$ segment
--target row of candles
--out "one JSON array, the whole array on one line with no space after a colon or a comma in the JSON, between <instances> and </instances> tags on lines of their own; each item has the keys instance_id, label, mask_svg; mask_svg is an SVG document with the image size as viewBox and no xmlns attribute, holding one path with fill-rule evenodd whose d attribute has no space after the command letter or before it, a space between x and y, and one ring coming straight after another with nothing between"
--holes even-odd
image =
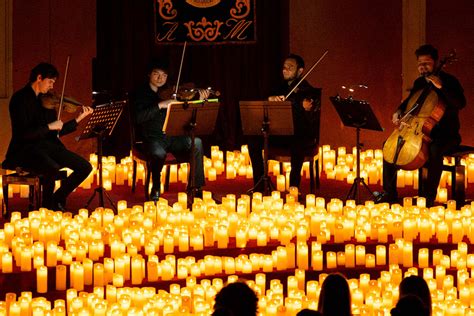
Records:
<instances>
[{"instance_id":1,"label":"row of candles","mask_svg":"<svg viewBox=\"0 0 474 316\"><path fill-rule=\"evenodd\" d=\"M91 293L73 288L67 289L65 299L55 300L54 305L43 297L33 298L31 292L22 292L18 299L14 293L8 293L4 301L0 302L0 315L43 315L49 311L56 315L92 315L111 315L127 313L127 315L142 315L146 314L157 315L208 315L212 310L214 296L225 286L223 278L203 279L198 283L196 277L188 276L184 287L174 283L170 284L169 291L157 290L153 287L118 287L113 284L94 286ZM254 279L245 282L258 294L259 315L294 315L303 308L317 309L321 286L327 273L320 274L318 280L306 280L306 272L302 269L294 269L294 275L289 275L285 283L278 279L267 280L267 274L257 273ZM399 298L398 285L404 277L419 274L418 268L410 268L405 273L396 265L390 265L389 271L382 271L377 279L371 279L370 274L363 273L357 278L347 280L351 291L353 313L363 315L387 315ZM420 271L428 286L432 295L433 315L474 315L474 280L464 278L456 287L452 276L446 276L443 283L444 287L440 288L432 270L426 268ZM237 282L238 275L230 275L226 278L228 283Z\"/></svg>"},{"instance_id":2,"label":"row of candles","mask_svg":"<svg viewBox=\"0 0 474 316\"><path fill-rule=\"evenodd\" d=\"M224 198L220 206L208 198L205 202L198 200L193 205L193 211L186 210L187 196L184 192L178 195L178 202L170 207L163 198L156 206L150 202L145 203L145 207L138 205L131 208L126 208L126 201L118 201L119 212L116 216L111 210L99 208L89 215L88 210L82 208L75 218L43 209L29 213L28 218L22 218L19 212L13 212L11 222L5 223L4 228L0 230L0 244L15 251L38 241L45 245L51 242L58 244L63 240L66 244L66 250L83 244L84 252L91 248L94 255L106 245L110 245L112 254L121 249L132 245L140 250L148 246L159 252L161 246L165 253L172 253L177 246L178 251L201 250L205 247L229 248L229 238L235 237L235 247L244 248L250 242L256 242L258 246L265 246L273 240L285 245L295 238L298 242L306 241L311 237L322 243L326 243L332 239L334 243L343 243L355 239L359 244L371 240L387 243L390 235L394 240L401 238L407 241L429 242L434 239L441 243L447 243L450 236L452 243L458 243L467 238L470 242L474 242L474 229L472 223L472 206L465 206L460 210L456 210L455 202L448 203L448 208L436 207L429 210L420 206L412 206L407 198L405 206L384 204L374 205L372 201L357 207L353 201L348 201L344 207L342 200L333 199L325 205L325 200L308 194L306 207L296 202L293 195L288 195L286 204L280 196L280 192L274 191L271 196L263 197L256 192L250 204L250 196L244 196L238 199L230 194ZM425 201L419 198L420 205Z\"/></svg>"},{"instance_id":3,"label":"row of candles","mask_svg":"<svg viewBox=\"0 0 474 316\"><path fill-rule=\"evenodd\" d=\"M65 290L67 277L66 267L70 265L69 278L71 287L82 291L85 285L103 286L107 284L122 287L125 281L130 281L132 285L141 285L146 280L150 282L184 279L190 276L198 277L240 273L249 274L264 272L282 271L297 268L304 270L322 271L326 269L347 268L368 268L383 267L387 265L399 265L409 269L414 263L413 243L398 239L397 243L390 244L388 253L385 245L377 245L375 254L366 253L365 245L346 244L344 251L335 252L322 250L321 244L313 242L310 249L307 243L300 242L296 244L291 243L285 246L279 246L269 254L253 253L249 255L242 254L237 257L207 255L198 260L192 256L176 259L175 255L167 255L161 262L156 254L144 252L147 258L137 253L122 253L111 258L105 257L102 263L87 257L75 257L58 252L47 251L45 264L44 253L36 253L32 262L33 253L25 246L15 262L21 272L36 270L38 278L37 287L39 293L45 293L47 289L48 266L56 269L56 290ZM457 250L452 250L450 256L446 255L439 249L433 250L431 267L428 248L422 248L418 251L417 266L435 271L438 288L443 289L447 269L453 268L457 270L458 284L463 285L465 280L474 277L474 254L467 254L466 243ZM12 253L3 253L2 258L2 273L11 273L13 270Z\"/></svg>"},{"instance_id":4,"label":"row of candles","mask_svg":"<svg viewBox=\"0 0 474 316\"><path fill-rule=\"evenodd\" d=\"M253 174L247 146L243 145L240 151L227 151L225 162L223 151L219 150L219 146L211 146L211 158L204 157L204 172L208 181L214 181L225 172L226 179L234 179L238 176L243 176L247 178L252 178ZM320 149L317 161L325 172L328 179L333 179L342 181L346 180L351 185L356 177L355 146L351 153L347 153L345 146L333 149L328 145L322 145ZM112 190L113 185L125 185L125 179L130 186L132 178L132 156L121 159L120 163L116 163L116 158L113 156L103 157L103 185L106 190ZM370 184L382 183L382 172L383 154L381 149L371 150L361 151L361 176ZM269 173L276 176L277 190L283 192L289 190L289 173L292 164L286 162L281 165L278 161L269 160ZM175 165L171 165L168 172L165 166L162 173L163 178L169 171L170 183L180 182L187 183L189 165L185 163ZM412 171L398 170L397 187L413 186L415 190L418 186L418 170ZM93 172L80 186L85 189L90 189L94 181L98 182L97 165L97 155L91 153L90 161L94 168ZM450 184L448 173L444 171L441 180L437 200L443 203L447 201L447 191L446 186ZM461 161L466 167L466 183L474 183L474 154ZM21 197L28 198L28 186L12 185L9 189L9 198L15 193L20 193ZM138 163L137 170L137 180L143 181L145 177L145 166ZM309 179L309 163L305 161L301 172Z\"/></svg>"}]
</instances>

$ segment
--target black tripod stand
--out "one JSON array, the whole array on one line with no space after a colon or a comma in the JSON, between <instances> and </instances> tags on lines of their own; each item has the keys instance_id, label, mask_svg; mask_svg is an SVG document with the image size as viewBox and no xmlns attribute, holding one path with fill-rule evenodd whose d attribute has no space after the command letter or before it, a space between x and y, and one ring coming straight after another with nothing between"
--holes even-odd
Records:
<instances>
[{"instance_id":1,"label":"black tripod stand","mask_svg":"<svg viewBox=\"0 0 474 316\"><path fill-rule=\"evenodd\" d=\"M258 188L263 185L263 195L267 195L272 192L275 188L268 174L268 166L269 134L269 128L270 124L268 116L268 107L264 107L264 117L261 130L263 137L264 142L263 149L263 162L264 170L263 174L253 187L247 192L254 192Z\"/></svg>"},{"instance_id":2,"label":"black tripod stand","mask_svg":"<svg viewBox=\"0 0 474 316\"><path fill-rule=\"evenodd\" d=\"M254 187L247 192L251 193L262 189L263 195L267 195L273 191L274 187L268 172L269 148L269 135L279 135L281 136L294 134L293 127L293 119L291 102L287 101L282 102L278 101L239 101L243 134L246 136L258 136L263 135L263 175L259 178Z\"/></svg>"},{"instance_id":3,"label":"black tripod stand","mask_svg":"<svg viewBox=\"0 0 474 316\"><path fill-rule=\"evenodd\" d=\"M106 136L110 136L123 110L126 101L121 101L119 102L113 102L96 106L93 113L88 122L79 139L96 138L97 142L97 150L98 162L97 169L99 176L99 184L97 188L95 188L93 193L84 207L87 209L97 194L99 198L99 206L104 208L104 195L112 206L115 211L117 211L116 205L103 187L103 167L102 163L103 151L103 141Z\"/></svg>"},{"instance_id":4,"label":"black tripod stand","mask_svg":"<svg viewBox=\"0 0 474 316\"><path fill-rule=\"evenodd\" d=\"M187 192L188 194L188 202L191 204L201 188L197 187L195 182L196 168L195 154L196 150L195 140L197 135L209 135L214 129L219 107L218 99L206 99L208 100L177 101L171 104L167 111L167 114L163 129L167 136L189 136L191 139L191 144L189 161L190 169Z\"/></svg>"},{"instance_id":5,"label":"black tripod stand","mask_svg":"<svg viewBox=\"0 0 474 316\"><path fill-rule=\"evenodd\" d=\"M117 211L117 207L103 186L103 167L102 160L103 154L102 147L104 136L105 128L101 126L96 126L93 130L94 133L96 133L97 145L97 155L98 159L97 166L97 170L99 177L99 183L98 187L94 189L94 191L92 195L86 203L85 208L87 209L97 194L99 198L99 206L104 208L104 195L112 206L115 211Z\"/></svg>"},{"instance_id":6,"label":"black tripod stand","mask_svg":"<svg viewBox=\"0 0 474 316\"><path fill-rule=\"evenodd\" d=\"M373 200L375 197L372 191L360 175L360 153L362 145L360 142L360 129L364 129L378 131L383 131L368 102L352 99L352 97L345 99L338 96L330 97L330 98L344 125L348 127L352 127L356 128L356 177L347 195L346 200L354 199L358 205L360 202L360 186L362 185L367 191Z\"/></svg>"},{"instance_id":7,"label":"black tripod stand","mask_svg":"<svg viewBox=\"0 0 474 316\"><path fill-rule=\"evenodd\" d=\"M366 183L364 179L360 175L360 153L362 145L360 142L360 127L356 127L356 176L352 185L346 197L346 200L351 199L355 200L358 205L360 202L360 185L362 184L372 198L374 196L372 191Z\"/></svg>"}]
</instances>

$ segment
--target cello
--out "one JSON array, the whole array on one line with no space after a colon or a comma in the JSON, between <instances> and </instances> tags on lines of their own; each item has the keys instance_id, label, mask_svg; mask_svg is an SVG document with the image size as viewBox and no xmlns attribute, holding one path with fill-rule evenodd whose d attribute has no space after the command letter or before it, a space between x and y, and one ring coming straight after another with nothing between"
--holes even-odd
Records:
<instances>
[{"instance_id":1,"label":"cello","mask_svg":"<svg viewBox=\"0 0 474 316\"><path fill-rule=\"evenodd\" d=\"M445 111L445 104L439 97L435 90L432 82L428 81L425 88L414 93L408 100L406 108L400 119L400 124L391 134L384 144L383 149L383 157L385 161L405 170L416 170L423 166L428 159L429 155L429 145L431 141L430 135L431 131L441 119ZM439 64L434 70L432 74L437 75L444 66L457 58L454 51L442 59Z\"/></svg>"}]
</instances>

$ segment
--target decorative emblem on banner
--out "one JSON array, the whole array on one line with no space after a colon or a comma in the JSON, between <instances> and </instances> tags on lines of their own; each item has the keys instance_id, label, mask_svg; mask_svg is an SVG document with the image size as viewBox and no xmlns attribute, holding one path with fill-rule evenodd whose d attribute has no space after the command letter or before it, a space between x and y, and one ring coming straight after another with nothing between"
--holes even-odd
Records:
<instances>
[{"instance_id":1,"label":"decorative emblem on banner","mask_svg":"<svg viewBox=\"0 0 474 316\"><path fill-rule=\"evenodd\" d=\"M218 4L219 4L220 0L186 0L187 3L195 7L200 8L206 8L214 6Z\"/></svg>"},{"instance_id":2,"label":"decorative emblem on banner","mask_svg":"<svg viewBox=\"0 0 474 316\"><path fill-rule=\"evenodd\" d=\"M177 44L187 42L190 44L211 44L242 43L254 43L256 40L256 23L255 0L228 0L224 1L218 0L154 0L155 20L155 43L160 44Z\"/></svg>"}]
</instances>

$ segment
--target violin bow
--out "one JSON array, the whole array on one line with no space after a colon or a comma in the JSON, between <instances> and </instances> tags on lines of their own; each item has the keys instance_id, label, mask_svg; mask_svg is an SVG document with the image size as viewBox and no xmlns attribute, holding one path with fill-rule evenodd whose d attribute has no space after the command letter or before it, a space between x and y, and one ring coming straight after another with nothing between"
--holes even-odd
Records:
<instances>
[{"instance_id":1,"label":"violin bow","mask_svg":"<svg viewBox=\"0 0 474 316\"><path fill-rule=\"evenodd\" d=\"M187 41L184 42L184 44L181 59L179 70L178 74L177 81L175 89L174 97L176 100L178 93L179 85L181 73L182 72L182 68L184 60L185 53L187 44Z\"/></svg>"},{"instance_id":2,"label":"violin bow","mask_svg":"<svg viewBox=\"0 0 474 316\"><path fill-rule=\"evenodd\" d=\"M312 66L304 76L302 76L298 83L294 86L292 90L285 96L285 100L294 92L303 81L313 70L325 57L328 53L328 50L326 50L323 54Z\"/></svg>"},{"instance_id":3,"label":"violin bow","mask_svg":"<svg viewBox=\"0 0 474 316\"><path fill-rule=\"evenodd\" d=\"M63 82L62 89L59 106L57 117L57 120L60 120L61 113L64 100L65 89L68 72L69 65L70 61L70 55L68 55L67 58L65 72Z\"/></svg>"}]
</instances>

